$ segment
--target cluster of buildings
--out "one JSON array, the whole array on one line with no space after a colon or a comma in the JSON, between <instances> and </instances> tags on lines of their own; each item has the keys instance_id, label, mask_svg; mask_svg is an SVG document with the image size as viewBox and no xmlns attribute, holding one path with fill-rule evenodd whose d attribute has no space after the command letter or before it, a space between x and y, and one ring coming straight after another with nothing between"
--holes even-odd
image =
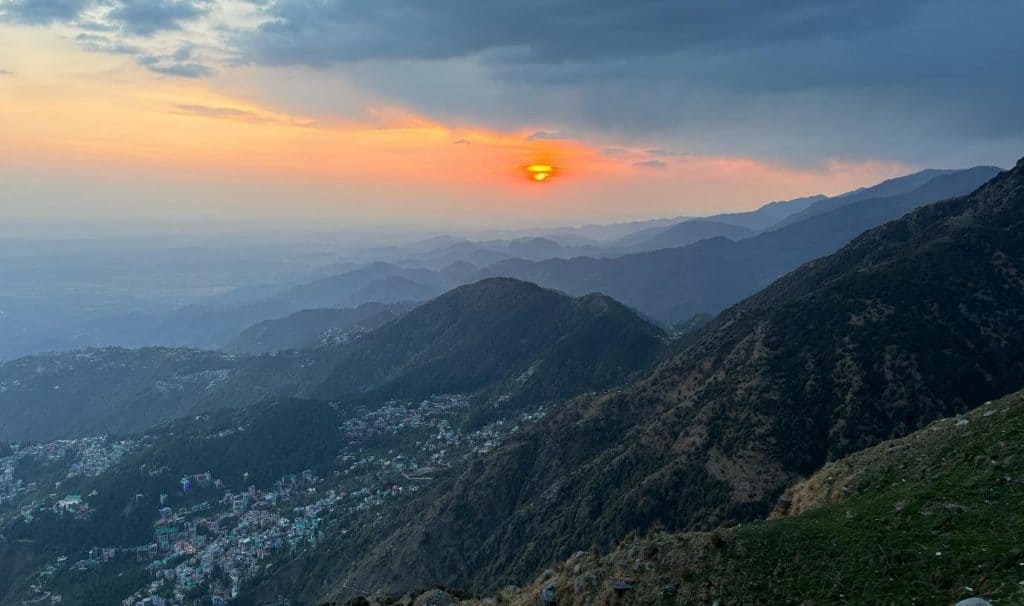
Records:
<instances>
[{"instance_id":1,"label":"cluster of buildings","mask_svg":"<svg viewBox=\"0 0 1024 606\"><path fill-rule=\"evenodd\" d=\"M232 370L224 369L215 369L213 370L205 370L187 374L179 374L168 380L157 380L154 384L155 389L165 393L185 390L187 388L199 386L210 389L227 380L231 375ZM230 354L223 354L225 359L230 358Z\"/></svg>"},{"instance_id":2,"label":"cluster of buildings","mask_svg":"<svg viewBox=\"0 0 1024 606\"><path fill-rule=\"evenodd\" d=\"M71 440L71 448L76 449L76 459L71 465L66 477L71 478L80 476L87 477L96 477L118 462L126 454L136 449L140 441L130 439L115 441L108 440L105 436L98 438L84 438L76 440Z\"/></svg>"},{"instance_id":3,"label":"cluster of buildings","mask_svg":"<svg viewBox=\"0 0 1024 606\"><path fill-rule=\"evenodd\" d=\"M341 531L365 519L365 513L409 492L416 492L436 474L462 458L491 450L522 426L545 415L543 409L496 421L473 431L459 431L456 420L468 409L471 397L455 393L429 397L421 402L391 401L377 408L363 410L340 425L344 445L333 459L333 468L326 479L309 470L285 476L264 489L251 486L240 492L229 490L209 472L182 476L178 486L168 486L167 493L194 494L186 506L171 507L174 501L162 493L151 540L147 545L92 548L87 557L75 562L60 561L47 567L43 578L61 570L101 572L110 562L121 561L147 569L150 581L122 601L124 606L173 606L197 604L228 604L270 555L314 543L326 524L336 525ZM133 442L109 443L74 441L78 474L96 474L139 445ZM66 509L71 512L82 506L79 495L67 495ZM0 475L6 470L4 459L0 461ZM141 468L143 477L152 470Z\"/></svg>"},{"instance_id":4,"label":"cluster of buildings","mask_svg":"<svg viewBox=\"0 0 1024 606\"><path fill-rule=\"evenodd\" d=\"M445 417L460 410L468 408L470 397L462 394L446 394L433 396L417 404L400 400L393 400L346 421L342 426L345 436L354 439L364 439L387 434L393 435L405 430L426 427L436 427L443 422L447 423Z\"/></svg>"},{"instance_id":5,"label":"cluster of buildings","mask_svg":"<svg viewBox=\"0 0 1024 606\"><path fill-rule=\"evenodd\" d=\"M356 326L341 328L332 328L325 331L319 336L319 344L322 346L332 346L343 345L370 332L366 327Z\"/></svg>"},{"instance_id":6,"label":"cluster of buildings","mask_svg":"<svg viewBox=\"0 0 1024 606\"><path fill-rule=\"evenodd\" d=\"M11 502L25 494L30 488L23 479L15 477L14 471L16 463L16 460L14 456L0 458L0 506L8 502ZM36 486L35 483L31 483L31 490L35 490Z\"/></svg>"},{"instance_id":7,"label":"cluster of buildings","mask_svg":"<svg viewBox=\"0 0 1024 606\"><path fill-rule=\"evenodd\" d=\"M173 511L166 507L160 510L154 533L153 543L137 550L144 551L154 582L123 601L126 606L137 606L149 599L169 599L168 604L188 603L190 597L199 594L215 603L225 603L236 595L242 583L253 575L261 561L275 551L296 546L313 540L322 521L322 515L334 507L342 497L333 490L320 491L323 480L307 470L301 474L283 477L267 490L260 490L253 486L240 493L225 491L221 499L213 505L206 503Z\"/></svg>"},{"instance_id":8,"label":"cluster of buildings","mask_svg":"<svg viewBox=\"0 0 1024 606\"><path fill-rule=\"evenodd\" d=\"M40 487L59 489L61 481L78 477L96 477L118 462L127 454L138 448L148 437L136 439L112 440L106 436L59 440L43 443L11 444L12 453L0 459L0 506L18 501L27 494L35 492ZM66 471L62 466L58 478L49 473L43 477L23 477L32 473L23 471L24 463L36 463L29 468L39 469L41 464L67 463Z\"/></svg>"}]
</instances>

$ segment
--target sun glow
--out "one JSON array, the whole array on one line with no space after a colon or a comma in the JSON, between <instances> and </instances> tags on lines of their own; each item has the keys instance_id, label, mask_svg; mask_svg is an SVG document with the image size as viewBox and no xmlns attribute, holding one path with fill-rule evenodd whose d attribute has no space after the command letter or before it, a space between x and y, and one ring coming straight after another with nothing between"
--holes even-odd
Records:
<instances>
[{"instance_id":1,"label":"sun glow","mask_svg":"<svg viewBox=\"0 0 1024 606\"><path fill-rule=\"evenodd\" d=\"M530 178L536 182L544 182L554 175L555 167L547 164L534 164L526 167L526 170Z\"/></svg>"}]
</instances>

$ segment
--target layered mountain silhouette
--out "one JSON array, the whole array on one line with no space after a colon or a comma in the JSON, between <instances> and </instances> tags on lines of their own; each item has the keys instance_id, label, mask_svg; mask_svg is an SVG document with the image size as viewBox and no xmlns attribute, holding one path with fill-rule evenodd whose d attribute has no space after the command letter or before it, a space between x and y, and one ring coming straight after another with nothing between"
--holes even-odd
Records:
<instances>
[{"instance_id":1,"label":"layered mountain silhouette","mask_svg":"<svg viewBox=\"0 0 1024 606\"><path fill-rule=\"evenodd\" d=\"M698 220L694 219L682 222L664 229L659 229L653 234L640 233L633 235L621 241L627 250L638 251L645 251L686 246L702 240L721 237L732 240L738 240L755 235L755 230L725 222L710 220Z\"/></svg>"},{"instance_id":2,"label":"layered mountain silhouette","mask_svg":"<svg viewBox=\"0 0 1024 606\"><path fill-rule=\"evenodd\" d=\"M833 252L861 232L898 217L919 206L970 192L998 173L999 169L990 166L937 174L919 174L903 187L925 181L913 189L904 193L889 182L858 192L855 201L788 226L736 241L720 238L707 239L688 246L611 258L554 259L538 262L515 260L499 263L484 269L482 275L515 277L569 293L603 292L663 322L672 323L686 320L698 313L715 313L751 294L807 261ZM827 205L830 200L821 200L811 207Z\"/></svg>"},{"instance_id":3,"label":"layered mountain silhouette","mask_svg":"<svg viewBox=\"0 0 1024 606\"><path fill-rule=\"evenodd\" d=\"M228 350L244 353L267 353L287 349L309 349L333 338L348 340L366 331L376 328L396 318L414 306L407 303L365 303L355 308L323 309L304 310L279 319L264 321L247 328L229 345ZM338 336L332 337L331 332Z\"/></svg>"},{"instance_id":4,"label":"layered mountain silhouette","mask_svg":"<svg viewBox=\"0 0 1024 606\"><path fill-rule=\"evenodd\" d=\"M214 409L238 407L266 399L297 396L340 401L346 404L381 403L386 399L458 392L477 396L482 402L501 397L504 406L535 405L591 389L617 385L660 358L667 347L665 333L623 305L601 294L575 298L513 279L489 279L453 290L349 342L275 354L250 356L187 349L149 348L134 350L110 348L23 358L0 366L0 439L44 439L94 433L138 431L181 416Z\"/></svg>"}]
</instances>

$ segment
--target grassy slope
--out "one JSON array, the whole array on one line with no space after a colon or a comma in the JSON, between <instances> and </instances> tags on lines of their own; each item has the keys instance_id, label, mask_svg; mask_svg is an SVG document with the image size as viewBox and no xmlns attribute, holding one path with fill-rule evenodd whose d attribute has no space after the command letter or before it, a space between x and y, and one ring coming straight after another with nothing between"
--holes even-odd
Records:
<instances>
[{"instance_id":1,"label":"grassy slope","mask_svg":"<svg viewBox=\"0 0 1024 606\"><path fill-rule=\"evenodd\" d=\"M949 604L975 594L997 604L1024 604L1024 486L1024 391L983 406L962 417L969 424L958 427L956 418L940 420L905 438L884 443L833 463L789 491L789 510L803 513L715 532L678 534L654 533L625 542L609 555L578 554L525 589L503 591L496 602L519 605L536 604L541 589L554 582L558 588L558 605L615 603L610 583L623 578L634 579L634 588L620 603L635 604L779 604Z\"/></svg>"}]
</instances>

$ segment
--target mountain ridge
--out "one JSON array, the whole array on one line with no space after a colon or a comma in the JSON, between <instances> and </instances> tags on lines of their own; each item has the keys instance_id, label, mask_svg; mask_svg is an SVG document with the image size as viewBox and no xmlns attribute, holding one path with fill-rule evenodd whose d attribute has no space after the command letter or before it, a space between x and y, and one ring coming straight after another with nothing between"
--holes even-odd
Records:
<instances>
[{"instance_id":1,"label":"mountain ridge","mask_svg":"<svg viewBox=\"0 0 1024 606\"><path fill-rule=\"evenodd\" d=\"M969 193L994 176L992 168L976 167L936 177L913 191L900 195L866 199L779 229L771 230L734 242L724 238L710 238L682 247L630 254L614 258L592 258L556 259L540 262L517 260L504 261L483 269L477 277L501 275L515 277L573 294L594 291L603 292L664 323L673 323L686 320L698 313L714 314L763 288L782 275L817 257L832 253L862 232L898 217L918 206Z\"/></svg>"},{"instance_id":2,"label":"mountain ridge","mask_svg":"<svg viewBox=\"0 0 1024 606\"><path fill-rule=\"evenodd\" d=\"M668 346L666 334L630 309L602 295L576 298L513 279L491 279L460 287L346 343L256 356L187 349L157 348L108 348L23 358L0 365L0 435L5 439L48 439L88 434L133 432L186 415L290 396L345 401L347 405L382 403L389 398L428 396L435 393L473 392L482 402L502 397L507 407L534 405L595 385L613 386L658 359Z\"/></svg>"}]
</instances>

